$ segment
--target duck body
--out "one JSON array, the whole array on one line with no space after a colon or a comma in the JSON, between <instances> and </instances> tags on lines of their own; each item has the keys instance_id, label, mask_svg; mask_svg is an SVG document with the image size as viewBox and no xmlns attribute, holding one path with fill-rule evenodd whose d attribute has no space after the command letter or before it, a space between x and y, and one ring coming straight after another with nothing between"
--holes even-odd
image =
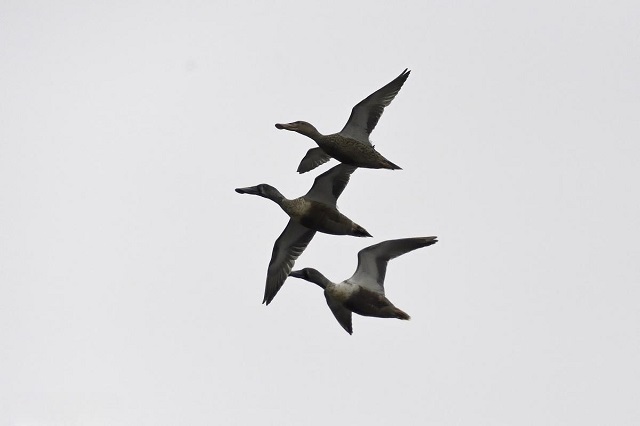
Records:
<instances>
[{"instance_id":1,"label":"duck body","mask_svg":"<svg viewBox=\"0 0 640 426\"><path fill-rule=\"evenodd\" d=\"M393 305L385 296L344 280L344 282L326 287L324 293L328 304L339 304L350 311L359 315L363 316L383 318L396 318L405 320L409 320L410 316Z\"/></svg>"},{"instance_id":2,"label":"duck body","mask_svg":"<svg viewBox=\"0 0 640 426\"><path fill-rule=\"evenodd\" d=\"M401 168L384 157L370 144L365 144L354 139L344 136L339 133L328 135L323 135L316 140L319 147L328 155L343 163L358 167L376 169L384 169L399 170Z\"/></svg>"},{"instance_id":3,"label":"duck body","mask_svg":"<svg viewBox=\"0 0 640 426\"><path fill-rule=\"evenodd\" d=\"M320 232L329 234L338 235L370 236L366 230L341 213L336 208L317 201L308 199L304 197L300 197L292 200L282 200L281 207L291 218L307 228Z\"/></svg>"},{"instance_id":4,"label":"duck body","mask_svg":"<svg viewBox=\"0 0 640 426\"><path fill-rule=\"evenodd\" d=\"M409 320L410 316L396 307L384 296L372 291L359 287L356 293L344 303L345 307L355 313L364 316L383 318L395 318L405 320Z\"/></svg>"}]
</instances>

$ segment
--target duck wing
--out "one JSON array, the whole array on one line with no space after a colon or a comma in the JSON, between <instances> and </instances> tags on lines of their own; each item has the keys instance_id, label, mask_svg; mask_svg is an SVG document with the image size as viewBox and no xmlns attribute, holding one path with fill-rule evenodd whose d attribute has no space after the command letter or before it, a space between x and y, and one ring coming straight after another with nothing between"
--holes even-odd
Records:
<instances>
[{"instance_id":1,"label":"duck wing","mask_svg":"<svg viewBox=\"0 0 640 426\"><path fill-rule=\"evenodd\" d=\"M407 79L410 73L409 69L405 69L398 77L380 89L373 93L353 107L351 114L346 124L339 134L346 137L365 143L370 144L369 139L369 135L373 131L381 116L386 106L388 106L395 97Z\"/></svg>"},{"instance_id":2,"label":"duck wing","mask_svg":"<svg viewBox=\"0 0 640 426\"><path fill-rule=\"evenodd\" d=\"M330 206L336 207L337 200L345 188L350 179L350 175L354 172L357 167L343 164L339 164L325 172L315 178L314 183L311 188L305 196L308 199L317 201Z\"/></svg>"},{"instance_id":3,"label":"duck wing","mask_svg":"<svg viewBox=\"0 0 640 426\"><path fill-rule=\"evenodd\" d=\"M298 167L297 172L301 174L314 169L319 166L329 161L331 158L325 151L318 147L319 148L313 148L309 150L301 161Z\"/></svg>"},{"instance_id":4,"label":"duck wing","mask_svg":"<svg viewBox=\"0 0 640 426\"><path fill-rule=\"evenodd\" d=\"M352 312L341 304L332 298L324 294L328 305L334 315L334 316L341 326L350 334L353 332L352 327Z\"/></svg>"},{"instance_id":5,"label":"duck wing","mask_svg":"<svg viewBox=\"0 0 640 426\"><path fill-rule=\"evenodd\" d=\"M361 250L358 254L358 266L353 276L348 281L375 292L384 295L384 282L388 261L413 250L437 243L437 237L418 237L416 238L408 238L384 241Z\"/></svg>"},{"instance_id":6,"label":"duck wing","mask_svg":"<svg viewBox=\"0 0 640 426\"><path fill-rule=\"evenodd\" d=\"M272 255L268 268L264 297L263 302L267 305L271 302L284 283L295 263L295 261L306 248L313 237L316 231L305 227L292 219L290 219L284 230L276 241L273 248Z\"/></svg>"}]
</instances>

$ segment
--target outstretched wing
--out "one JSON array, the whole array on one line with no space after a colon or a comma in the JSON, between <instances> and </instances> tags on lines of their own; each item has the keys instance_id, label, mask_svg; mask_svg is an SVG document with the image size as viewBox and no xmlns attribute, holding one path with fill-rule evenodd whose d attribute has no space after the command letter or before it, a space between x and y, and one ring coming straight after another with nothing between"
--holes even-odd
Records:
<instances>
[{"instance_id":1,"label":"outstretched wing","mask_svg":"<svg viewBox=\"0 0 640 426\"><path fill-rule=\"evenodd\" d=\"M308 244L314 236L315 231L305 227L291 219L280 236L279 236L274 245L272 255L268 269L264 296L263 303L269 304L273 299L282 286L288 276L294 265L295 261L306 248Z\"/></svg>"},{"instance_id":2,"label":"outstretched wing","mask_svg":"<svg viewBox=\"0 0 640 426\"><path fill-rule=\"evenodd\" d=\"M298 167L297 172L301 174L314 169L319 166L329 161L331 158L325 151L318 147L309 150L301 161Z\"/></svg>"},{"instance_id":3,"label":"outstretched wing","mask_svg":"<svg viewBox=\"0 0 640 426\"><path fill-rule=\"evenodd\" d=\"M409 69L405 69L398 77L380 89L373 93L353 107L351 114L346 124L340 133L343 136L351 138L364 143L370 144L369 139L369 135L373 131L381 116L386 106L388 106L395 97L407 79L410 73Z\"/></svg>"},{"instance_id":4,"label":"outstretched wing","mask_svg":"<svg viewBox=\"0 0 640 426\"><path fill-rule=\"evenodd\" d=\"M334 315L336 319L343 328L350 334L353 332L352 327L352 311L351 311L338 302L329 297L325 292L325 297L328 305Z\"/></svg>"},{"instance_id":5,"label":"outstretched wing","mask_svg":"<svg viewBox=\"0 0 640 426\"><path fill-rule=\"evenodd\" d=\"M384 241L378 244L370 246L362 250L358 254L358 266L353 276L346 281L348 281L368 289L384 295L384 282L388 261L413 250L437 243L437 237L417 237Z\"/></svg>"},{"instance_id":6,"label":"outstretched wing","mask_svg":"<svg viewBox=\"0 0 640 426\"><path fill-rule=\"evenodd\" d=\"M340 164L317 176L313 185L305 196L305 198L317 201L331 206L336 207L337 200L345 188L350 179L350 175L355 171L356 167L344 164Z\"/></svg>"}]
</instances>

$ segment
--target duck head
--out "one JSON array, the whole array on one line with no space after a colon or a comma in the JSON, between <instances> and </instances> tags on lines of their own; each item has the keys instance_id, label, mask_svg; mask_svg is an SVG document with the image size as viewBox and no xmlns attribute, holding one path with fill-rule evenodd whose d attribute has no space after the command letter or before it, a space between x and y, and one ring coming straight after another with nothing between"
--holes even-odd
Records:
<instances>
[{"instance_id":1,"label":"duck head","mask_svg":"<svg viewBox=\"0 0 640 426\"><path fill-rule=\"evenodd\" d=\"M303 269L290 272L289 276L303 279L307 281L312 282L324 289L330 282L325 276L315 269L311 268L303 268Z\"/></svg>"},{"instance_id":2,"label":"duck head","mask_svg":"<svg viewBox=\"0 0 640 426\"><path fill-rule=\"evenodd\" d=\"M285 130L294 131L309 137L315 140L316 137L320 136L320 134L316 128L308 122L302 121L297 121L292 123L280 124L281 123L275 124L276 128Z\"/></svg>"},{"instance_id":3,"label":"duck head","mask_svg":"<svg viewBox=\"0 0 640 426\"><path fill-rule=\"evenodd\" d=\"M260 185L250 187L238 188L234 189L237 193L244 194L256 195L273 200L274 201L279 202L285 198L277 189L270 185L266 184L258 184Z\"/></svg>"}]
</instances>

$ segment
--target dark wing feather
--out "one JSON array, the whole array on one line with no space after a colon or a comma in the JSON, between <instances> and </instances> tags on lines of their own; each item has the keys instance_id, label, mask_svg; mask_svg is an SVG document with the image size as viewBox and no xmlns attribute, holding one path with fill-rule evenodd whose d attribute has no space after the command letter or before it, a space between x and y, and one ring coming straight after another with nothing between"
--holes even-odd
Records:
<instances>
[{"instance_id":1,"label":"dark wing feather","mask_svg":"<svg viewBox=\"0 0 640 426\"><path fill-rule=\"evenodd\" d=\"M369 143L369 136L377 124L386 106L388 106L395 97L407 79L410 73L409 69L405 69L398 77L380 89L373 93L353 107L351 114L346 124L340 133L342 135L365 143Z\"/></svg>"},{"instance_id":2,"label":"dark wing feather","mask_svg":"<svg viewBox=\"0 0 640 426\"><path fill-rule=\"evenodd\" d=\"M348 281L378 293L384 295L384 282L388 261L416 249L437 243L437 237L417 237L384 241L361 250L358 254L358 266L353 276L346 281Z\"/></svg>"},{"instance_id":3,"label":"dark wing feather","mask_svg":"<svg viewBox=\"0 0 640 426\"><path fill-rule=\"evenodd\" d=\"M331 158L325 151L320 148L312 148L307 152L305 156L301 161L298 167L297 172L301 174L309 171L314 169L319 166L329 161Z\"/></svg>"},{"instance_id":4,"label":"dark wing feather","mask_svg":"<svg viewBox=\"0 0 640 426\"><path fill-rule=\"evenodd\" d=\"M339 164L318 176L314 181L314 184L305 196L305 198L313 200L335 207L338 198L344 190L350 178L350 175L355 171L356 167L343 164Z\"/></svg>"},{"instance_id":5,"label":"dark wing feather","mask_svg":"<svg viewBox=\"0 0 640 426\"><path fill-rule=\"evenodd\" d=\"M325 297L328 305L334 315L336 319L343 328L350 334L353 332L352 327L352 311L351 311L338 302L329 297L325 293Z\"/></svg>"},{"instance_id":6,"label":"dark wing feather","mask_svg":"<svg viewBox=\"0 0 640 426\"><path fill-rule=\"evenodd\" d=\"M290 218L289 222L282 233L275 242L271 258L268 269L264 296L263 303L269 304L273 299L282 286L288 276L294 265L295 261L299 256L304 251L316 232L315 231L305 227Z\"/></svg>"}]
</instances>

